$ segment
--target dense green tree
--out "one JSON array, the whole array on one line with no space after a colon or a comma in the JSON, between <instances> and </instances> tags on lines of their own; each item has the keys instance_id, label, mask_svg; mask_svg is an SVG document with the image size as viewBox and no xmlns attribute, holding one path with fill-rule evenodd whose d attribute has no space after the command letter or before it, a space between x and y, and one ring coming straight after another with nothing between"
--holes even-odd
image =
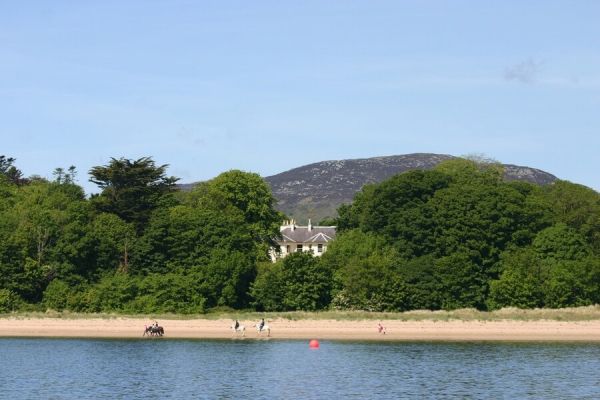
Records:
<instances>
[{"instance_id":1,"label":"dense green tree","mask_svg":"<svg viewBox=\"0 0 600 400\"><path fill-rule=\"evenodd\" d=\"M581 233L592 246L598 255L600 252L600 194L591 189L584 186L565 181L558 181L550 185L546 189L546 199L554 213L556 222L562 222Z\"/></svg>"},{"instance_id":2,"label":"dense green tree","mask_svg":"<svg viewBox=\"0 0 600 400\"><path fill-rule=\"evenodd\" d=\"M378 235L382 241L398 250L397 260L380 261L379 270L385 270L387 265L401 264L397 272L406 291L406 308L429 308L486 307L490 280L498 277L500 272L499 259L503 251L515 247L529 246L541 231L553 223L553 203L547 192L534 185L522 182L506 182L502 181L503 169L498 163L452 160L443 163L434 171L418 171L401 174L379 184L368 186L359 193L352 204L341 206L338 221L341 228L338 238L324 259L339 277L340 271L349 271L348 265L363 265L376 251L364 251L365 237L359 237L354 229ZM530 272L514 270L506 273L504 279L518 279L525 283L521 289L530 293L514 294L517 304L540 304L546 278L534 278ZM507 281L494 281L492 307L504 302L499 299L507 293L500 290ZM574 253L585 240L580 237L566 242L565 248ZM552 234L550 230L537 238L536 247L550 241ZM549 263L538 259L534 264L540 268ZM554 269L544 266L546 275L550 277ZM350 243L361 243L361 247L354 249ZM345 231L353 232L346 240ZM558 231L555 240L562 235ZM582 251L583 257L590 252Z\"/></svg>"},{"instance_id":3,"label":"dense green tree","mask_svg":"<svg viewBox=\"0 0 600 400\"><path fill-rule=\"evenodd\" d=\"M539 232L532 243L534 250L539 257L544 259L561 260L580 260L585 258L591 254L591 249L584 237L575 230L562 223L558 223Z\"/></svg>"},{"instance_id":4,"label":"dense green tree","mask_svg":"<svg viewBox=\"0 0 600 400\"><path fill-rule=\"evenodd\" d=\"M480 158L471 159L457 158L443 161L436 166L435 170L440 172L447 176L451 177L453 183L460 185L483 185L485 186L498 184L502 182L504 170L503 166L499 163L493 160L488 160Z\"/></svg>"},{"instance_id":5,"label":"dense green tree","mask_svg":"<svg viewBox=\"0 0 600 400\"><path fill-rule=\"evenodd\" d=\"M502 251L515 242L528 243L536 232L543 227L542 222L534 218L538 211L530 207L525 196L507 184L486 186L480 185L455 185L437 192L430 203L434 230L435 253L439 256L448 256L458 252L476 252L486 275L493 278L497 276L496 264Z\"/></svg>"},{"instance_id":6,"label":"dense green tree","mask_svg":"<svg viewBox=\"0 0 600 400\"><path fill-rule=\"evenodd\" d=\"M407 286L399 273L397 260L392 249L391 253L372 253L368 258L355 258L336 274L336 286L342 289L337 291L332 303L333 307L343 309L353 309L373 311L403 311L407 309L408 301L408 291Z\"/></svg>"},{"instance_id":7,"label":"dense green tree","mask_svg":"<svg viewBox=\"0 0 600 400\"><path fill-rule=\"evenodd\" d=\"M18 308L20 300L16 293L8 289L0 289L0 313L6 313L14 311Z\"/></svg>"},{"instance_id":8,"label":"dense green tree","mask_svg":"<svg viewBox=\"0 0 600 400\"><path fill-rule=\"evenodd\" d=\"M276 263L266 262L259 263L257 267L257 274L256 278L252 283L250 292L253 299L251 305L260 311L281 311L285 310L283 300L285 296L285 283L283 273L283 260L279 259Z\"/></svg>"},{"instance_id":9,"label":"dense green tree","mask_svg":"<svg viewBox=\"0 0 600 400\"><path fill-rule=\"evenodd\" d=\"M500 264L501 272L500 279L490 281L490 291L488 299L488 307L491 309L496 309L504 307L533 308L543 306L543 290L542 286L548 275L548 266L541 263L534 250L531 247L527 248L514 248L507 251L502 254Z\"/></svg>"},{"instance_id":10,"label":"dense green tree","mask_svg":"<svg viewBox=\"0 0 600 400\"><path fill-rule=\"evenodd\" d=\"M586 290L585 273L581 262L571 261L560 261L552 263L547 280L544 283L543 291L544 295L544 306L550 308L556 308L587 305L591 304L590 299L586 297Z\"/></svg>"},{"instance_id":11,"label":"dense green tree","mask_svg":"<svg viewBox=\"0 0 600 400\"><path fill-rule=\"evenodd\" d=\"M66 171L61 167L56 168L53 172L55 179L54 181L59 184L74 184L76 179L77 172L76 167L72 165Z\"/></svg>"},{"instance_id":12,"label":"dense green tree","mask_svg":"<svg viewBox=\"0 0 600 400\"><path fill-rule=\"evenodd\" d=\"M340 309L395 311L418 309L565 307L600 303L600 195L590 189L561 180L544 188L524 182L504 182L502 166L487 160L449 160L431 171L410 171L378 184L365 185L351 204L340 206L338 218L322 223L339 225L337 237L319 259L304 253L293 254L275 263L266 262L268 249L278 235L282 215L274 210L274 199L266 182L256 174L232 170L201 184L190 192L174 192L175 178L166 177L166 165L156 166L149 157L136 160L112 159L109 165L91 168L92 179L103 191L87 200L81 187L75 184L76 168L55 169L53 182L36 176L24 181L12 158L0 157L0 313L20 309L50 309L96 312L153 313L161 312L200 313L214 307L248 308L266 311Z\"/></svg>"},{"instance_id":13,"label":"dense green tree","mask_svg":"<svg viewBox=\"0 0 600 400\"><path fill-rule=\"evenodd\" d=\"M105 271L112 272L117 271L124 272L128 272L130 267L130 259L137 240L134 226L126 222L114 214L104 213L99 213L91 223L88 230L88 237L93 243L95 267L88 272L93 273Z\"/></svg>"},{"instance_id":14,"label":"dense green tree","mask_svg":"<svg viewBox=\"0 0 600 400\"><path fill-rule=\"evenodd\" d=\"M374 192L377 186L376 184L365 184L358 193L355 194L352 204L342 204L338 209L337 228L340 233L345 231L362 227L365 225L363 221L368 208L374 197Z\"/></svg>"},{"instance_id":15,"label":"dense green tree","mask_svg":"<svg viewBox=\"0 0 600 400\"><path fill-rule=\"evenodd\" d=\"M252 288L252 294L254 298L254 304L258 309L262 309L267 311L298 310L312 311L322 309L329 306L332 281L331 271L319 264L319 259L306 252L292 253L272 266L263 266Z\"/></svg>"},{"instance_id":16,"label":"dense green tree","mask_svg":"<svg viewBox=\"0 0 600 400\"><path fill-rule=\"evenodd\" d=\"M436 274L435 259L432 254L423 256L403 261L398 272L404 282L406 283L407 309L421 309L436 310L441 308L442 301L439 289L440 285Z\"/></svg>"},{"instance_id":17,"label":"dense green tree","mask_svg":"<svg viewBox=\"0 0 600 400\"><path fill-rule=\"evenodd\" d=\"M334 271L335 274L354 259L359 259L366 258L375 253L381 254L392 251L388 242L384 236L371 232L364 232L359 229L354 229L338 234L335 241L328 245L328 251L321 256L321 263L324 267Z\"/></svg>"},{"instance_id":18,"label":"dense green tree","mask_svg":"<svg viewBox=\"0 0 600 400\"><path fill-rule=\"evenodd\" d=\"M377 185L369 185L359 192L351 206L344 206L340 208L339 226L341 232L354 228L359 228L366 232L374 232L385 235L390 243L394 245L404 257L409 258L431 253L435 250L433 222L431 215L432 211L428 204L433 195L439 190L446 187L450 184L450 178L442 173L435 171L412 171L395 176Z\"/></svg>"},{"instance_id":19,"label":"dense green tree","mask_svg":"<svg viewBox=\"0 0 600 400\"><path fill-rule=\"evenodd\" d=\"M332 295L333 299L332 306L339 309L358 309L378 311L403 310L408 308L407 289L404 279L400 274L401 269L400 260L397 250L390 246L384 236L369 232L363 232L357 228L340 234L322 257L321 262L322 267L332 271L333 277Z\"/></svg>"},{"instance_id":20,"label":"dense green tree","mask_svg":"<svg viewBox=\"0 0 600 400\"><path fill-rule=\"evenodd\" d=\"M361 229L368 231L382 233L392 240L404 256L408 257L419 256L433 251L433 239L431 233L433 229L430 213L431 211L426 205L436 192L448 186L450 182L449 177L436 171L423 171L417 170L395 176L377 186L372 194L373 198L367 204L361 220Z\"/></svg>"},{"instance_id":21,"label":"dense green tree","mask_svg":"<svg viewBox=\"0 0 600 400\"><path fill-rule=\"evenodd\" d=\"M27 179L23 177L23 173L13 164L17 160L11 157L7 157L3 155L0 155L0 177L5 178L9 182L16 185L22 185L28 183Z\"/></svg>"},{"instance_id":22,"label":"dense green tree","mask_svg":"<svg viewBox=\"0 0 600 400\"><path fill-rule=\"evenodd\" d=\"M472 308L485 309L485 297L487 290L487 280L482 267L473 260L478 258L476 252L457 252L441 258L435 261L435 276L437 283L437 289L440 299L440 304L443 309Z\"/></svg>"},{"instance_id":23,"label":"dense green tree","mask_svg":"<svg viewBox=\"0 0 600 400\"><path fill-rule=\"evenodd\" d=\"M326 268L319 266L319 259L308 253L304 252L292 254L283 259L282 277L285 284L285 295L283 299L284 307L289 310L301 310L312 311L325 308L330 303L331 283L331 272Z\"/></svg>"},{"instance_id":24,"label":"dense green tree","mask_svg":"<svg viewBox=\"0 0 600 400\"><path fill-rule=\"evenodd\" d=\"M255 241L261 245L260 257L262 261L268 259L268 249L274 245L274 239L279 236L279 226L283 219L283 215L274 208L275 201L268 185L258 174L245 172L237 170L232 170L221 174L208 182L196 186L190 195L189 202L195 207L206 208L214 210L226 210L232 208L239 210Z\"/></svg>"},{"instance_id":25,"label":"dense green tree","mask_svg":"<svg viewBox=\"0 0 600 400\"><path fill-rule=\"evenodd\" d=\"M132 261L134 269L139 272L164 272L180 270L203 264L210 260L212 252L216 249L222 249L230 252L241 251L252 257L256 257L256 248L257 244L253 239L249 228L245 222L243 216L239 210L228 208L219 210L203 208L199 206L178 205L155 213L143 235L136 244Z\"/></svg>"},{"instance_id":26,"label":"dense green tree","mask_svg":"<svg viewBox=\"0 0 600 400\"><path fill-rule=\"evenodd\" d=\"M500 279L491 281L490 288L489 304L491 308L510 306L526 308L535 307L549 307L554 308L590 304L597 301L598 285L600 274L598 259L592 256L590 246L578 232L561 222L538 233L531 246L525 249L512 249L503 254L500 265L502 272Z\"/></svg>"},{"instance_id":27,"label":"dense green tree","mask_svg":"<svg viewBox=\"0 0 600 400\"><path fill-rule=\"evenodd\" d=\"M197 288L197 281L193 276L171 273L166 274L152 274L140 280L135 298L126 304L125 308L127 312L136 313L153 313L157 312L168 313L199 314L204 312L206 300Z\"/></svg>"},{"instance_id":28,"label":"dense green tree","mask_svg":"<svg viewBox=\"0 0 600 400\"><path fill-rule=\"evenodd\" d=\"M69 298L73 290L70 285L66 282L59 279L55 279L47 286L43 294L43 304L47 309L51 309L61 311L69 307Z\"/></svg>"},{"instance_id":29,"label":"dense green tree","mask_svg":"<svg viewBox=\"0 0 600 400\"><path fill-rule=\"evenodd\" d=\"M501 279L490 281L490 294L487 302L488 308L492 310L504 307L531 308L541 307L543 305L541 289L537 280L531 275L522 273L522 271L514 270L508 270L503 273Z\"/></svg>"},{"instance_id":30,"label":"dense green tree","mask_svg":"<svg viewBox=\"0 0 600 400\"><path fill-rule=\"evenodd\" d=\"M116 273L106 274L95 284L87 288L83 294L78 296L73 308L78 311L97 312L110 312L119 311L123 312L127 310L130 303L134 302L140 292L140 285L143 278L118 272Z\"/></svg>"},{"instance_id":31,"label":"dense green tree","mask_svg":"<svg viewBox=\"0 0 600 400\"><path fill-rule=\"evenodd\" d=\"M14 205L17 200L16 195L17 189L14 185L10 184L6 178L0 174L0 289L5 288L12 287L15 277L19 270L20 248L14 238L14 233L18 225L18 219L14 211Z\"/></svg>"},{"instance_id":32,"label":"dense green tree","mask_svg":"<svg viewBox=\"0 0 600 400\"><path fill-rule=\"evenodd\" d=\"M164 202L172 201L172 195L178 178L166 176L167 164L158 166L150 157L144 157L136 160L131 160L123 158L118 159L114 158L106 165L93 167L89 172L91 176L90 181L98 185L101 190L101 194L92 196L92 201L97 210L115 214L128 223L133 223L138 232L142 232L152 212Z\"/></svg>"},{"instance_id":33,"label":"dense green tree","mask_svg":"<svg viewBox=\"0 0 600 400\"><path fill-rule=\"evenodd\" d=\"M6 238L6 243L2 248L7 252L1 256L4 273L8 273L8 279L2 283L3 286L13 290L28 301L39 301L46 285L57 276L77 273L77 267L84 268L86 260L86 238L84 234L88 216L88 212L82 190L68 185L62 185L40 181L36 181L20 188L16 194L14 206L4 213L6 225L13 230Z\"/></svg>"},{"instance_id":34,"label":"dense green tree","mask_svg":"<svg viewBox=\"0 0 600 400\"><path fill-rule=\"evenodd\" d=\"M198 282L200 292L207 298L206 303L207 307L225 306L235 308L242 308L247 307L250 301L249 294L251 281L252 283L256 276L256 270L255 257L251 254L223 249L216 249L212 253L210 259L206 264L194 268L194 272L199 278Z\"/></svg>"}]
</instances>

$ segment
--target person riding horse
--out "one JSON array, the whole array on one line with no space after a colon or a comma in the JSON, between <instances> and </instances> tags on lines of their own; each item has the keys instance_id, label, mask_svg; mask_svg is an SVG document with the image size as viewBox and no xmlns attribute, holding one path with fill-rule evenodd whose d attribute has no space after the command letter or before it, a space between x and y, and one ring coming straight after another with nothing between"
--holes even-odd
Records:
<instances>
[{"instance_id":1,"label":"person riding horse","mask_svg":"<svg viewBox=\"0 0 600 400\"><path fill-rule=\"evenodd\" d=\"M236 318L234 328L236 331L239 327L239 322Z\"/></svg>"},{"instance_id":2,"label":"person riding horse","mask_svg":"<svg viewBox=\"0 0 600 400\"><path fill-rule=\"evenodd\" d=\"M263 317L260 322L255 325L255 327L257 331L259 336L261 336L263 332L266 332L268 337L269 335L270 337L270 328L269 326L265 321Z\"/></svg>"},{"instance_id":3,"label":"person riding horse","mask_svg":"<svg viewBox=\"0 0 600 400\"><path fill-rule=\"evenodd\" d=\"M164 329L161 325L160 327L156 321L154 323L148 326L145 326L143 336L147 335L152 336L163 336L164 334Z\"/></svg>"}]
</instances>

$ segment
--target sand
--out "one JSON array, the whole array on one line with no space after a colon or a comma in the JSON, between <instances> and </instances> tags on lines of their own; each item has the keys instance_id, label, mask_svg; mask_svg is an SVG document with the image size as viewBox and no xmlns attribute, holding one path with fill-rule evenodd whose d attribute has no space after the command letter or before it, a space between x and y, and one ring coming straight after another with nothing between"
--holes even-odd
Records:
<instances>
[{"instance_id":1,"label":"sand","mask_svg":"<svg viewBox=\"0 0 600 400\"><path fill-rule=\"evenodd\" d=\"M385 335L378 332L378 321L368 320L357 321L339 320L295 320L278 319L266 321L271 330L270 339L299 339L405 341L577 341L600 342L600 321L563 322L559 321L516 321L512 320L498 321L413 321L385 320L381 321L386 331ZM125 318L100 319L31 318L1 318L0 323L0 337L67 337L100 338L142 338L144 326L153 322L147 319ZM241 334L234 334L230 328L232 321L226 320L190 319L192 320L159 320L159 325L164 327L165 337L157 340L177 338L212 339L223 339L242 338ZM243 339L250 340L259 338L254 324L258 321L240 321L247 328ZM260 338L266 338L264 332Z\"/></svg>"}]
</instances>

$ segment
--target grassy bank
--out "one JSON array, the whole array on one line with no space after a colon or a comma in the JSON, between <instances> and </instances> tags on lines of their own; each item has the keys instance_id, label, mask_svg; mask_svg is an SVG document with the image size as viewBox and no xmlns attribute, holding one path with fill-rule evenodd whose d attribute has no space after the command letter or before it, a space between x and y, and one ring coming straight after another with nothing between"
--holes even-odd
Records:
<instances>
[{"instance_id":1,"label":"grassy bank","mask_svg":"<svg viewBox=\"0 0 600 400\"><path fill-rule=\"evenodd\" d=\"M0 318L28 319L33 318L95 319L111 319L126 318L174 320L203 319L215 320L223 319L257 320L263 317L272 320L280 318L290 320L342 320L355 321L360 320L441 321L457 320L470 321L499 321L503 320L526 321L551 320L556 321L583 321L600 320L600 305L582 307L557 309L528 309L506 308L490 312L478 311L474 309L462 309L450 311L435 311L421 310L397 313L389 312L343 311L299 312L279 312L261 313L252 311L216 310L203 314L195 314L191 315L177 314L137 315L110 313L74 313L65 311L59 312L50 310L46 312L20 312L0 314Z\"/></svg>"}]
</instances>

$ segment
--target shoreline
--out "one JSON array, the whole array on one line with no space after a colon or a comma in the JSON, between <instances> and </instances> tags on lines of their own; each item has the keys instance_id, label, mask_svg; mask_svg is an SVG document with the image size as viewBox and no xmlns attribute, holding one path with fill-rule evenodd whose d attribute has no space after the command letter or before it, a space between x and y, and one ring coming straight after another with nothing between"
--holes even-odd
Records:
<instances>
[{"instance_id":1,"label":"shoreline","mask_svg":"<svg viewBox=\"0 0 600 400\"><path fill-rule=\"evenodd\" d=\"M238 333L234 335L230 327L233 320L227 319L161 319L157 322L165 329L165 339L269 339L307 340L311 339L349 341L410 341L443 342L447 341L464 342L477 341L522 342L550 341L557 342L600 342L600 320L584 321L563 321L547 320L525 321L504 320L496 321L465 321L457 320L443 321L429 320L409 321L381 319L381 323L386 328L386 334L378 333L377 320L363 320L349 321L312 319L292 320L277 318L267 321L271 331L269 338L264 332L260 337L254 325L257 321L240 320L241 324L246 327L245 337ZM145 325L152 324L152 319L127 317L110 319L92 318L88 319L7 317L0 319L0 338L87 338L142 339Z\"/></svg>"}]
</instances>

